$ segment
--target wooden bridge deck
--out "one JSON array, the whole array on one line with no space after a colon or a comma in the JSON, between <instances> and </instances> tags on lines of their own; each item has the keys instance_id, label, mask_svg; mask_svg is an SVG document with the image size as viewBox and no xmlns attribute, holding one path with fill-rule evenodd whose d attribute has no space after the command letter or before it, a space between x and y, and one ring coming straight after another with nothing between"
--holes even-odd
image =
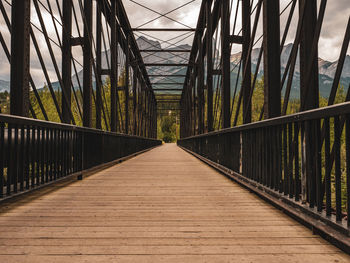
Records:
<instances>
[{"instance_id":1,"label":"wooden bridge deck","mask_svg":"<svg viewBox=\"0 0 350 263\"><path fill-rule=\"evenodd\" d=\"M350 257L345 254L290 218L218 173L175 145L165 145L79 181L62 183L32 194L27 198L1 208L0 219L0 262L137 262L319 262L350 262Z\"/></svg>"}]
</instances>

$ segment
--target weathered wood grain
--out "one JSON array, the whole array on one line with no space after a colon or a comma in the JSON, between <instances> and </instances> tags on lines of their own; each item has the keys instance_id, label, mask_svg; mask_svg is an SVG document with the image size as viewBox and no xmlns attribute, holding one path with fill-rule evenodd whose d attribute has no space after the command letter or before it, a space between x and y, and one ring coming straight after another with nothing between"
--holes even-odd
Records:
<instances>
[{"instance_id":1,"label":"weathered wood grain","mask_svg":"<svg viewBox=\"0 0 350 263\"><path fill-rule=\"evenodd\" d=\"M0 208L0 262L185 262L350 262L350 257L341 251L279 211L202 163L173 144L167 144L91 176L81 181L62 183L30 195L26 198Z\"/></svg>"}]
</instances>

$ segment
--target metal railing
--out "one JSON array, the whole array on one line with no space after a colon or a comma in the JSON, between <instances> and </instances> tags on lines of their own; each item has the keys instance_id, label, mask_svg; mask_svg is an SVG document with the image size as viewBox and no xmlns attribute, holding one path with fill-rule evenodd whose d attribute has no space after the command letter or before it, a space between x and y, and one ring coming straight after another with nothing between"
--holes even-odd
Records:
<instances>
[{"instance_id":1,"label":"metal railing","mask_svg":"<svg viewBox=\"0 0 350 263\"><path fill-rule=\"evenodd\" d=\"M21 192L31 190L70 175L76 174L78 175L87 170L122 158L161 144L161 141L142 137L125 135L93 129L64 124L35 120L31 119L0 114L0 199Z\"/></svg>"},{"instance_id":2,"label":"metal railing","mask_svg":"<svg viewBox=\"0 0 350 263\"><path fill-rule=\"evenodd\" d=\"M299 208L305 208L341 232L349 234L350 225L350 102L340 104L258 122L182 139L178 141L178 145L203 157L213 163L228 169L229 173L237 176L255 184L265 191L283 199L287 199Z\"/></svg>"}]
</instances>

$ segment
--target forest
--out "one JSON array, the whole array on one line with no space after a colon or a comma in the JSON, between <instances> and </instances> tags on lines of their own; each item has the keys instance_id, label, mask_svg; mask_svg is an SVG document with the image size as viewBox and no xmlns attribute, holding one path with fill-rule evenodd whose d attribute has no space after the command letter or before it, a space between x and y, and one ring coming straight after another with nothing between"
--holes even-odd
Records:
<instances>
[{"instance_id":1,"label":"forest","mask_svg":"<svg viewBox=\"0 0 350 263\"><path fill-rule=\"evenodd\" d=\"M179 111L165 112L161 111L158 115L157 127L158 133L158 138L166 142L175 142L179 137ZM58 103L57 107L52 98L53 97L46 83L43 88L37 91L44 107L49 121L60 122L59 114L56 112L61 111L61 105L62 93L59 89L53 90ZM263 79L258 79L255 88L252 98L252 122L259 121L264 101ZM81 126L82 122L81 114L82 108L82 94L80 89L76 89L72 94L72 112L76 125ZM108 120L108 111L110 104L110 82L107 77L102 88L102 99L105 111L104 114ZM123 118L125 110L125 92L120 90L118 92L119 103L118 101L119 122L120 132L124 131L124 123ZM214 126L215 130L221 129L220 114L220 94L214 93ZM46 120L45 119L41 109L38 101L33 91L30 91L30 100L36 119ZM10 102L9 93L6 91L0 93L0 107L1 113L8 114L10 109L9 104ZM290 99L288 104L287 115L298 112L300 105L300 99ZM343 86L339 86L335 102L335 104L344 102L346 97L346 93ZM238 103L238 95L231 102L232 107L231 122L232 124L234 121ZM95 104L95 94L93 94L92 107L92 115L93 127L96 127ZM327 98L320 96L319 101L320 108L327 106L328 100ZM243 124L242 107L241 105L237 121L237 125ZM129 105L130 120L134 119L132 116L133 110L132 99L129 99ZM125 82L125 74L122 74L118 82L118 86L123 86ZM175 104L162 102L160 108L171 108ZM102 129L107 130L107 126L102 115ZM132 92L129 88L130 92L129 98L132 98ZM174 97L174 95L169 94L168 97ZM30 117L34 117L31 112ZM207 117L205 113L205 122ZM283 106L283 98L281 102Z\"/></svg>"}]
</instances>

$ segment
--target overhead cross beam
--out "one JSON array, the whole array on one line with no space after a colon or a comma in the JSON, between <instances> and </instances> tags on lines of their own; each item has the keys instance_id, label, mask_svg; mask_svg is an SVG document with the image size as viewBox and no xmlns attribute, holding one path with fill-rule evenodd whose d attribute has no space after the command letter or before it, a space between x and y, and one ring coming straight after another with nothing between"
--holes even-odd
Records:
<instances>
[{"instance_id":1,"label":"overhead cross beam","mask_svg":"<svg viewBox=\"0 0 350 263\"><path fill-rule=\"evenodd\" d=\"M193 32L197 30L193 28L133 28L132 31L142 31L159 32L167 31L170 32L184 32L188 31L189 32Z\"/></svg>"},{"instance_id":2,"label":"overhead cross beam","mask_svg":"<svg viewBox=\"0 0 350 263\"><path fill-rule=\"evenodd\" d=\"M191 51L189 50L184 50L178 49L180 50L172 49L144 49L139 51L142 52L147 53L145 52L152 53L188 53Z\"/></svg>"},{"instance_id":3,"label":"overhead cross beam","mask_svg":"<svg viewBox=\"0 0 350 263\"><path fill-rule=\"evenodd\" d=\"M185 77L186 75L169 74L162 74L154 75L150 74L149 77L155 77L153 78L160 77L167 77L165 78L174 77Z\"/></svg>"},{"instance_id":4,"label":"overhead cross beam","mask_svg":"<svg viewBox=\"0 0 350 263\"><path fill-rule=\"evenodd\" d=\"M118 27L118 35L119 43L125 54L127 49L126 46L126 38L125 36L127 32L130 32L131 26L127 16L126 12L122 3L120 0L116 0L117 8L118 11L117 14L120 23L120 27ZM131 34L130 43L130 47L132 54L131 61L138 61L138 66L142 74L142 78L145 82L148 88L151 88L150 82L148 76L147 70L144 66L143 59L137 44L135 37ZM101 9L105 12L106 21L110 24L111 20L110 15L111 6L105 1L103 1L105 8Z\"/></svg>"},{"instance_id":5,"label":"overhead cross beam","mask_svg":"<svg viewBox=\"0 0 350 263\"><path fill-rule=\"evenodd\" d=\"M151 84L154 85L183 85L183 83L177 83L173 82L175 83L170 82L168 83L155 82Z\"/></svg>"},{"instance_id":6,"label":"overhead cross beam","mask_svg":"<svg viewBox=\"0 0 350 263\"><path fill-rule=\"evenodd\" d=\"M144 65L147 67L153 66L156 67L187 67L192 64L186 63L145 63Z\"/></svg>"},{"instance_id":7,"label":"overhead cross beam","mask_svg":"<svg viewBox=\"0 0 350 263\"><path fill-rule=\"evenodd\" d=\"M158 18L162 17L166 18L171 21L183 26L187 28L192 28L187 25L179 21L168 16L166 15L188 4L183 5L176 9L171 11L166 14L163 14L159 12L154 10L154 9L148 7L133 0L129 0L135 4L140 6L147 10L148 10L161 16ZM144 24L139 27L146 25ZM191 2L193 2L192 0Z\"/></svg>"},{"instance_id":8,"label":"overhead cross beam","mask_svg":"<svg viewBox=\"0 0 350 263\"><path fill-rule=\"evenodd\" d=\"M153 89L153 91L180 91L181 93L182 89Z\"/></svg>"}]
</instances>

